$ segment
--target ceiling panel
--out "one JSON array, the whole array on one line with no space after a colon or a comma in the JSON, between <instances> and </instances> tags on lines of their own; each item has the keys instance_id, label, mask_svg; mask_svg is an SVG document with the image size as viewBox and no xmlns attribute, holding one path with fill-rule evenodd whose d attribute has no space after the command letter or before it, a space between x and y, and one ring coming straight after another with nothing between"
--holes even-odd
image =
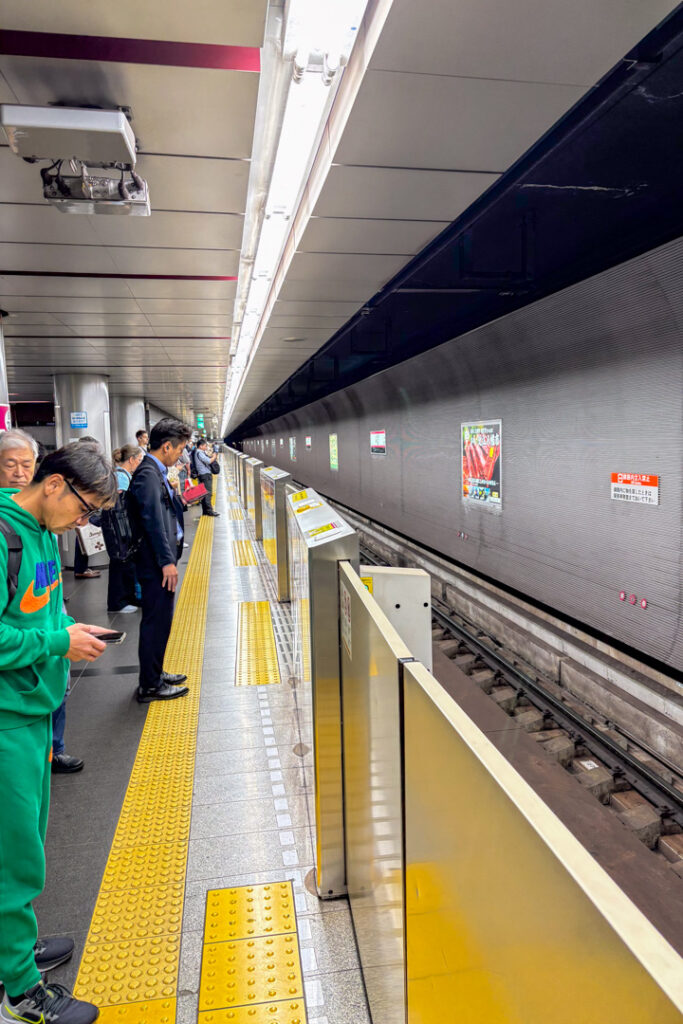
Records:
<instances>
[{"instance_id":1,"label":"ceiling panel","mask_svg":"<svg viewBox=\"0 0 683 1024\"><path fill-rule=\"evenodd\" d=\"M345 217L376 219L414 219L420 221L435 220L440 222L453 220L498 179L499 175L484 173L413 170L401 168L351 167L335 165L331 168L315 208L315 215L321 217Z\"/></svg>"},{"instance_id":2,"label":"ceiling panel","mask_svg":"<svg viewBox=\"0 0 683 1024\"><path fill-rule=\"evenodd\" d=\"M32 58L0 57L0 68L22 103L46 104L60 102L75 106L93 105L111 109L129 105L133 114L132 125L141 149L150 153L173 153L185 156L215 156L250 157L259 75L240 72L134 64L103 64L95 62L40 59L40 73L36 73L36 61Z\"/></svg>"},{"instance_id":3,"label":"ceiling panel","mask_svg":"<svg viewBox=\"0 0 683 1024\"><path fill-rule=\"evenodd\" d=\"M119 247L101 250L110 254L115 269L118 273L137 274L170 274L211 276L236 275L239 264L239 251L226 252L198 249L172 249L156 250Z\"/></svg>"},{"instance_id":4,"label":"ceiling panel","mask_svg":"<svg viewBox=\"0 0 683 1024\"><path fill-rule=\"evenodd\" d=\"M364 77L356 105L352 112L335 156L335 162L371 166L441 168L449 170L480 170L494 173L504 171L578 100L585 90L580 86L562 85L370 71Z\"/></svg>"},{"instance_id":5,"label":"ceiling panel","mask_svg":"<svg viewBox=\"0 0 683 1024\"><path fill-rule=\"evenodd\" d=\"M356 311L355 303L351 302L331 301L327 302L309 301L291 301L279 299L275 303L273 316L327 316L346 319Z\"/></svg>"},{"instance_id":6,"label":"ceiling panel","mask_svg":"<svg viewBox=\"0 0 683 1024\"><path fill-rule=\"evenodd\" d=\"M55 314L62 313L132 313L141 311L139 304L131 297L126 298L59 296L35 296L3 295L2 302L3 308L8 311L34 312L50 310Z\"/></svg>"},{"instance_id":7,"label":"ceiling panel","mask_svg":"<svg viewBox=\"0 0 683 1024\"><path fill-rule=\"evenodd\" d=\"M231 214L206 214L179 212L171 213L156 210L153 216L132 218L97 216L85 218L93 222L92 226L98 242L111 246L126 246L239 250L242 238L244 220L242 216Z\"/></svg>"},{"instance_id":8,"label":"ceiling panel","mask_svg":"<svg viewBox=\"0 0 683 1024\"><path fill-rule=\"evenodd\" d=\"M236 291L236 280L222 281L160 280L129 279L126 283L130 293L137 298L144 299L159 299L176 298L180 300L187 299L234 299Z\"/></svg>"},{"instance_id":9,"label":"ceiling panel","mask_svg":"<svg viewBox=\"0 0 683 1024\"><path fill-rule=\"evenodd\" d=\"M3 270L42 271L62 273L67 272L112 273L120 272L105 247L91 246L11 244L0 242L0 266ZM58 291L58 287L53 280L52 284L53 290Z\"/></svg>"},{"instance_id":10,"label":"ceiling panel","mask_svg":"<svg viewBox=\"0 0 683 1024\"><path fill-rule=\"evenodd\" d=\"M53 243L84 245L99 245L100 241L93 229L94 221L101 218L86 216L71 216L62 213L42 201L42 183L39 176L37 165L30 165L20 161L12 154L14 163L19 165L22 173L29 179L36 192L35 198L41 205L12 204L8 203L0 207L0 242L32 242L40 244Z\"/></svg>"},{"instance_id":11,"label":"ceiling panel","mask_svg":"<svg viewBox=\"0 0 683 1024\"><path fill-rule=\"evenodd\" d=\"M149 182L152 209L157 210L232 213L240 213L245 209L250 165L249 160L225 157L197 159L189 156L156 155L145 152L141 154L137 166L142 176Z\"/></svg>"},{"instance_id":12,"label":"ceiling panel","mask_svg":"<svg viewBox=\"0 0 683 1024\"><path fill-rule=\"evenodd\" d=\"M262 46L267 0L233 0L219 5L212 0L195 0L191 3L170 3L166 0L147 0L142 4L128 0L121 0L114 6L104 3L83 5L82 0L62 0L56 5L45 4L42 0L3 0L3 26L7 29L34 31L38 26L46 32L180 41L239 46Z\"/></svg>"},{"instance_id":13,"label":"ceiling panel","mask_svg":"<svg viewBox=\"0 0 683 1024\"><path fill-rule=\"evenodd\" d=\"M52 296L109 296L130 297L132 291L128 282L118 279L98 278L54 278L26 275L11 276L0 273L0 297L7 295L29 296L33 295ZM141 284L154 284L157 282L134 282ZM158 282L162 285L168 282ZM183 282L177 282L178 286Z\"/></svg>"},{"instance_id":14,"label":"ceiling panel","mask_svg":"<svg viewBox=\"0 0 683 1024\"><path fill-rule=\"evenodd\" d=\"M413 220L387 220L344 218L317 218L311 219L297 249L306 252L398 254L412 255L417 252L448 225L449 221L436 222L432 221L424 222Z\"/></svg>"},{"instance_id":15,"label":"ceiling panel","mask_svg":"<svg viewBox=\"0 0 683 1024\"><path fill-rule=\"evenodd\" d=\"M599 0L574 0L570 5L564 0L517 0L513 3L502 3L498 0L430 0L428 18L423 7L410 0L395 0L371 61L371 68L398 70L418 74L452 75L591 86L656 24L677 6L677 0Z\"/></svg>"}]
</instances>

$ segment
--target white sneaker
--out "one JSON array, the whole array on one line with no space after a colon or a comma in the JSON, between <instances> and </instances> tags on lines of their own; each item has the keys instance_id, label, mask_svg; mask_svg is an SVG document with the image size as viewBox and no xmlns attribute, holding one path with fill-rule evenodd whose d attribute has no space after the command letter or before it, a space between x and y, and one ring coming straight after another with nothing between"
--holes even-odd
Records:
<instances>
[{"instance_id":1,"label":"white sneaker","mask_svg":"<svg viewBox=\"0 0 683 1024\"><path fill-rule=\"evenodd\" d=\"M127 605L120 609L119 608L119 613L125 613L125 614L137 612L139 610L137 606L133 605Z\"/></svg>"}]
</instances>

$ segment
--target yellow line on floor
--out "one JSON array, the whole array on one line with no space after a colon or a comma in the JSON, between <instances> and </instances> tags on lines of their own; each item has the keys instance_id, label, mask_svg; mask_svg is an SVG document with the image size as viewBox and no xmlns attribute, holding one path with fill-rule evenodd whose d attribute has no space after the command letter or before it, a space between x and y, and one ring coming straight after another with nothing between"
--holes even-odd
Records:
<instances>
[{"instance_id":1,"label":"yellow line on floor","mask_svg":"<svg viewBox=\"0 0 683 1024\"><path fill-rule=\"evenodd\" d=\"M270 607L269 601L257 601L253 602L242 602L239 607L237 654L235 686L262 685L281 682Z\"/></svg>"},{"instance_id":2,"label":"yellow line on floor","mask_svg":"<svg viewBox=\"0 0 683 1024\"><path fill-rule=\"evenodd\" d=\"M258 564L252 540L233 540L233 557L234 565L239 567L246 566L255 566Z\"/></svg>"},{"instance_id":3,"label":"yellow line on floor","mask_svg":"<svg viewBox=\"0 0 683 1024\"><path fill-rule=\"evenodd\" d=\"M101 1024L174 1024L180 944L191 808L214 521L208 517L200 520L179 596L165 660L166 671L187 673L190 694L176 701L151 703L149 709L91 923L75 987L76 996L99 1005Z\"/></svg>"},{"instance_id":4,"label":"yellow line on floor","mask_svg":"<svg viewBox=\"0 0 683 1024\"><path fill-rule=\"evenodd\" d=\"M284 882L208 891L199 999L198 1024L307 1024L292 882Z\"/></svg>"}]
</instances>

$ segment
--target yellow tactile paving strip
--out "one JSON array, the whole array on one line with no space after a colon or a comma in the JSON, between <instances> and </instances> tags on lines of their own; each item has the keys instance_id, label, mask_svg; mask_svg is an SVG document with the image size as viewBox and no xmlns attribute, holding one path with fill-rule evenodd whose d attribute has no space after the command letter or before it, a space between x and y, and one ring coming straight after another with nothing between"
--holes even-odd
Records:
<instances>
[{"instance_id":1,"label":"yellow tactile paving strip","mask_svg":"<svg viewBox=\"0 0 683 1024\"><path fill-rule=\"evenodd\" d=\"M261 685L281 683L280 673L269 601L241 602L239 609L236 672L235 686Z\"/></svg>"},{"instance_id":2,"label":"yellow tactile paving strip","mask_svg":"<svg viewBox=\"0 0 683 1024\"><path fill-rule=\"evenodd\" d=\"M180 942L193 782L214 521L207 517L200 520L178 601L165 660L165 670L186 672L191 693L179 701L151 703L93 915L75 987L75 994L100 1006L102 1024L175 1024Z\"/></svg>"},{"instance_id":3,"label":"yellow tactile paving strip","mask_svg":"<svg viewBox=\"0 0 683 1024\"><path fill-rule=\"evenodd\" d=\"M228 517L232 520L244 520L244 515L241 509L235 507L233 508L229 508L228 513L229 513Z\"/></svg>"},{"instance_id":4,"label":"yellow tactile paving strip","mask_svg":"<svg viewBox=\"0 0 683 1024\"><path fill-rule=\"evenodd\" d=\"M291 881L208 891L198 1017L199 1024L300 1024L306 1024L302 974Z\"/></svg>"},{"instance_id":5,"label":"yellow tactile paving strip","mask_svg":"<svg viewBox=\"0 0 683 1024\"><path fill-rule=\"evenodd\" d=\"M255 566L258 564L252 541L250 540L233 540L232 544L233 548L233 557L234 565L239 567L250 566Z\"/></svg>"}]
</instances>

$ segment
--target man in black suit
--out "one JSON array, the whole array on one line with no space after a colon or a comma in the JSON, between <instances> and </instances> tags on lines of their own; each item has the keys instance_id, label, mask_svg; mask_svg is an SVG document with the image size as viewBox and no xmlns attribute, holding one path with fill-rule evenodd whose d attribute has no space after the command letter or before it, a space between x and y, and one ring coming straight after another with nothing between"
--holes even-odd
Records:
<instances>
[{"instance_id":1,"label":"man in black suit","mask_svg":"<svg viewBox=\"0 0 683 1024\"><path fill-rule=\"evenodd\" d=\"M168 468L176 463L192 432L184 423L169 417L157 422L150 432L150 449L132 478L130 488L131 516L142 541L136 559L137 576L142 590L142 616L139 633L139 654L140 672L137 699L140 703L177 698L188 694L188 688L181 685L188 677L163 672L164 655L172 624L174 599L178 581L177 563L182 553L184 531L182 502L168 482Z\"/></svg>"}]
</instances>

